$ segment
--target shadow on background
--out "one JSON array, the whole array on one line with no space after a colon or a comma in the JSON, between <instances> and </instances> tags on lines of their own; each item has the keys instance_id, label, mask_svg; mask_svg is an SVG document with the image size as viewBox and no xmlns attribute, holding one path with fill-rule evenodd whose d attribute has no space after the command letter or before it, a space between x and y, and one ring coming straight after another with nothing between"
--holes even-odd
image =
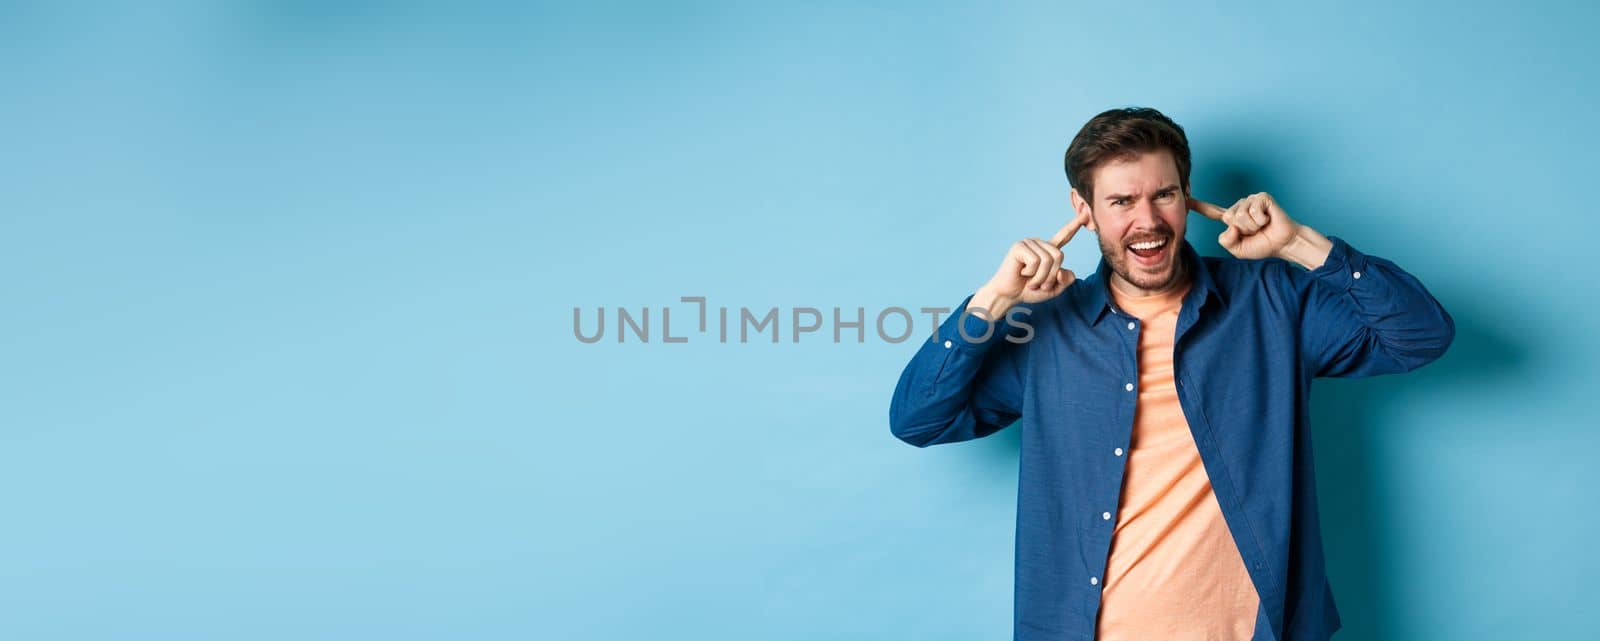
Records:
<instances>
[{"instance_id":1,"label":"shadow on background","mask_svg":"<svg viewBox=\"0 0 1600 641\"><path fill-rule=\"evenodd\" d=\"M1429 276L1423 283L1455 320L1457 335L1444 357L1414 372L1363 379L1318 379L1313 383L1310 410L1321 531L1332 587L1343 625L1335 637L1343 641L1393 640L1404 617L1386 569L1394 567L1392 551L1398 528L1387 516L1397 511L1388 502L1398 482L1380 462L1397 458L1383 455L1384 433L1406 430L1406 425L1393 423L1391 407L1412 400L1479 389L1487 390L1500 381L1515 377L1528 366L1530 347L1495 329L1507 326L1495 308L1473 304L1483 299L1474 293L1474 282ZM1264 150L1285 148L1283 131L1270 136L1264 134L1231 136L1230 140L1256 142L1206 155L1206 173L1197 168L1193 181L1195 194L1224 206L1257 191L1294 194L1293 185L1272 170L1285 165ZM1319 200L1316 208L1288 204L1305 200L1291 198L1283 204L1299 221L1332 235L1350 234L1359 249L1362 229L1350 229L1327 217L1372 204ZM1227 255L1216 241L1224 225L1191 214L1188 238L1202 255ZM1405 256L1383 256L1406 268Z\"/></svg>"},{"instance_id":2,"label":"shadow on background","mask_svg":"<svg viewBox=\"0 0 1600 641\"><path fill-rule=\"evenodd\" d=\"M1497 383L1517 376L1529 366L1529 346L1494 328L1507 326L1495 308L1477 305L1472 282L1433 277L1423 282L1453 317L1458 333L1445 356L1414 372L1363 379L1316 379L1311 396L1312 435L1322 536L1334 594L1343 625L1335 638L1345 641L1396 640L1398 626L1405 620L1386 568L1393 568L1391 548L1398 528L1386 516L1396 511L1386 503L1397 483L1380 464L1382 434L1407 428L1389 419L1391 406L1451 391L1489 389ZM1285 159L1272 157L1271 150L1285 148L1283 136L1236 131L1233 147L1211 148L1197 163L1191 185L1196 196L1224 206L1256 191L1293 195L1293 185L1275 171ZM977 443L975 458L996 475L1014 473L1020 447L1021 422ZM1298 220L1327 233L1359 238L1363 230L1345 228L1325 217L1364 204L1320 201L1320 208L1286 206ZM1201 255L1227 256L1216 240L1224 226L1191 213L1187 237ZM1386 257L1406 268L1405 256Z\"/></svg>"}]
</instances>

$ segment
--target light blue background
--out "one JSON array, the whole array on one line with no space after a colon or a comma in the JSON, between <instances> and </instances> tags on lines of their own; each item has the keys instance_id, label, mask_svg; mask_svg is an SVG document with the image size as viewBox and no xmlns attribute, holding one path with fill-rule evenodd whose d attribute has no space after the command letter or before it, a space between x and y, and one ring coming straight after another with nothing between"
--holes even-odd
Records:
<instances>
[{"instance_id":1,"label":"light blue background","mask_svg":"<svg viewBox=\"0 0 1600 641\"><path fill-rule=\"evenodd\" d=\"M1458 341L1444 359L1409 376L1319 384L1315 422L1324 522L1345 639L1550 639L1588 636L1597 599L1596 328L1596 10L1587 5L1333 3L1296 9L1265 2L1204 9L1174 2L993 7L987 3L601 4L582 9L489 3L292 2L179 3L140 10L54 3L0 5L0 507L0 637L11 639L505 639L954 640L1010 639L1016 428L977 442L918 450L890 437L889 393L916 343L831 344L830 325L798 342L725 344L692 333L690 295L735 308L953 306L987 277L1012 239L1051 233L1069 216L1060 154L1086 118L1111 105L1155 105L1191 132L1197 192L1219 202L1267 189L1302 221L1416 273L1459 321ZM653 342L579 344L572 332L572 308L651 307ZM1090 271L1098 254L1088 234L1069 247L1069 267ZM660 307L690 343L659 343ZM1191 241L1214 254L1216 226L1195 221Z\"/></svg>"}]
</instances>

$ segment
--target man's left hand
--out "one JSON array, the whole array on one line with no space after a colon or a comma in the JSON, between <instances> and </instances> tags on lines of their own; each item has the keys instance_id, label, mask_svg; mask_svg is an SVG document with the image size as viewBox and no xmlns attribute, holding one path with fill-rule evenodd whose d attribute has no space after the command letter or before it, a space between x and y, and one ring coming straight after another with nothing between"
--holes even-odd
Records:
<instances>
[{"instance_id":1,"label":"man's left hand","mask_svg":"<svg viewBox=\"0 0 1600 641\"><path fill-rule=\"evenodd\" d=\"M1211 219L1221 221L1228 226L1218 238L1219 244L1236 258L1244 259L1282 258L1314 270L1324 262L1332 246L1328 239L1315 230L1295 222L1269 194L1260 192L1239 200L1231 207L1225 209L1214 204L1190 197L1187 204L1189 208Z\"/></svg>"}]
</instances>

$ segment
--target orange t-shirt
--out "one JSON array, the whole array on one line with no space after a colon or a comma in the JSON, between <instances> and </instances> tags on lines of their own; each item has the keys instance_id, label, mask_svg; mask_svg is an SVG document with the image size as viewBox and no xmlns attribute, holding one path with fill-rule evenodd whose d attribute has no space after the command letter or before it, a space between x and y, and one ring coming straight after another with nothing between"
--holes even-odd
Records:
<instances>
[{"instance_id":1,"label":"orange t-shirt","mask_svg":"<svg viewBox=\"0 0 1600 641\"><path fill-rule=\"evenodd\" d=\"M1142 320L1138 349L1139 389L1130 447L1103 588L1096 638L1103 641L1250 641L1255 628L1259 598L1220 509L1176 393L1173 366L1176 321L1187 286L1176 292L1141 297L1124 295L1111 288L1117 308Z\"/></svg>"}]
</instances>

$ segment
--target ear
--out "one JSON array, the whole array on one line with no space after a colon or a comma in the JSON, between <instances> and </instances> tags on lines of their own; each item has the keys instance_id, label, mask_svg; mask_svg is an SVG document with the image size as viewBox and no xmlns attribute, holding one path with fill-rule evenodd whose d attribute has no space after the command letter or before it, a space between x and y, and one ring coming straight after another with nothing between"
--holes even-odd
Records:
<instances>
[{"instance_id":1,"label":"ear","mask_svg":"<svg viewBox=\"0 0 1600 641\"><path fill-rule=\"evenodd\" d=\"M1086 226L1091 232L1099 233L1093 217L1090 204L1085 200L1074 187L1070 193L1071 204L1078 216L1088 219Z\"/></svg>"}]
</instances>

